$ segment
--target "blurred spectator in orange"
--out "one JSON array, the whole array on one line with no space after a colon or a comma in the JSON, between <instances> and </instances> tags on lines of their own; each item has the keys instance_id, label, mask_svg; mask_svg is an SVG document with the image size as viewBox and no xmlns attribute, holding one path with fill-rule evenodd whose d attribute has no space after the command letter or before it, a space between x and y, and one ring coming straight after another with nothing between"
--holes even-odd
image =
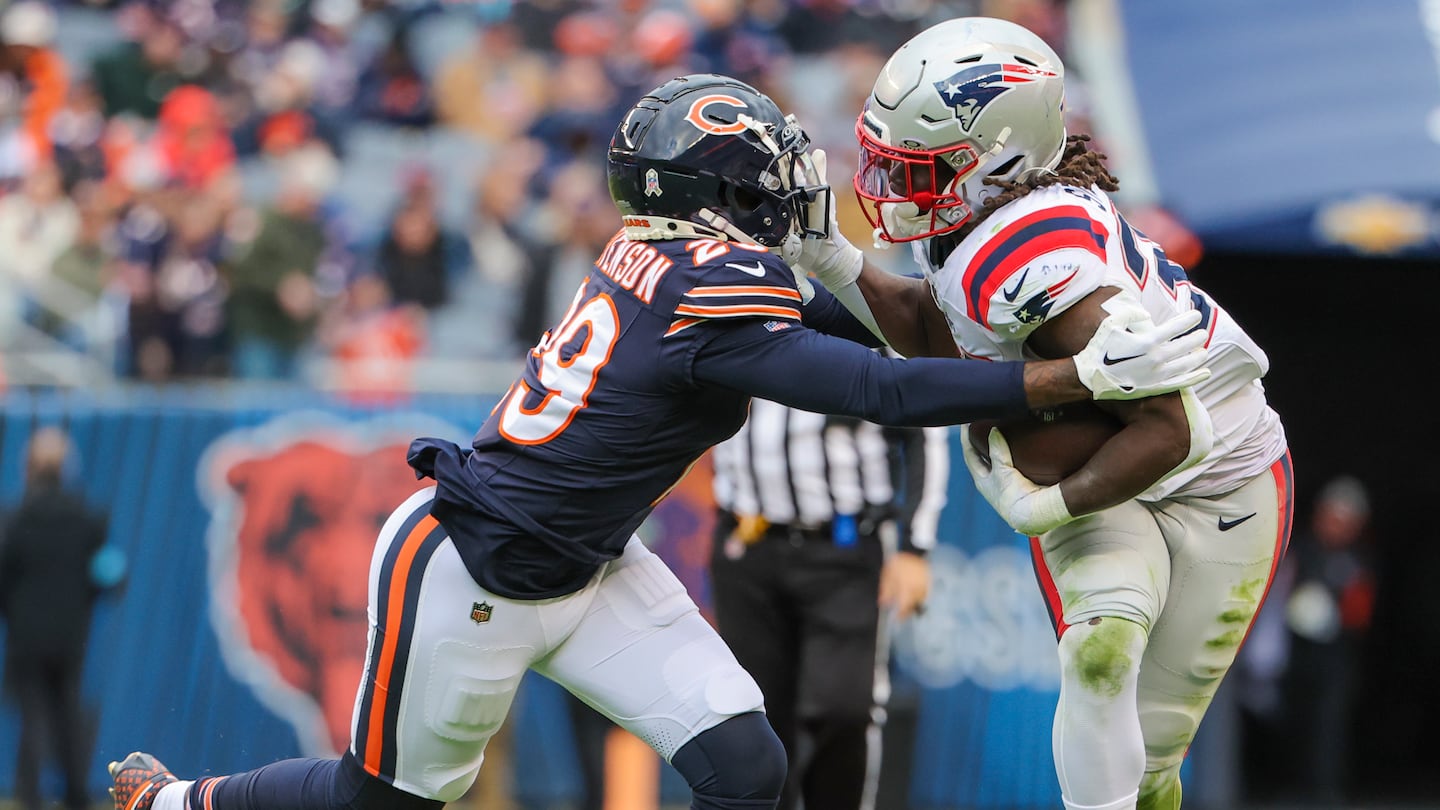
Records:
<instances>
[{"instance_id":1,"label":"blurred spectator in orange","mask_svg":"<svg viewBox=\"0 0 1440 810\"><path fill-rule=\"evenodd\" d=\"M34 160L49 160L51 155L50 121L66 102L68 88L68 72L63 60L53 47L57 24L55 13L48 5L37 0L21 0L8 6L0 17L0 94L18 104L24 143L20 148Z\"/></svg>"},{"instance_id":2,"label":"blurred spectator in orange","mask_svg":"<svg viewBox=\"0 0 1440 810\"><path fill-rule=\"evenodd\" d=\"M187 43L183 28L166 14L163 7L146 3L135 3L126 7L122 22L130 31L132 39L95 59L89 72L102 98L107 117L129 113L148 120L156 119L164 98L187 79L182 67L182 59Z\"/></svg>"},{"instance_id":3,"label":"blurred spectator in orange","mask_svg":"<svg viewBox=\"0 0 1440 810\"><path fill-rule=\"evenodd\" d=\"M310 340L324 302L317 284L318 267L327 248L327 235L320 206L337 179L338 161L321 143L313 142L288 154L281 163L281 186L275 200L238 229L236 255L229 261L229 320L232 332L232 369L238 377L254 380L291 380L297 376L300 349Z\"/></svg>"},{"instance_id":4,"label":"blurred spectator in orange","mask_svg":"<svg viewBox=\"0 0 1440 810\"><path fill-rule=\"evenodd\" d=\"M375 274L363 274L354 280L347 291L343 306L323 329L321 339L337 364L336 386L354 399L367 402L388 402L408 394L412 389L411 378L414 360L425 346L425 313L415 304L396 306L384 280Z\"/></svg>"},{"instance_id":5,"label":"blurred spectator in orange","mask_svg":"<svg viewBox=\"0 0 1440 810\"><path fill-rule=\"evenodd\" d=\"M65 783L64 806L69 810L89 810L86 779L94 722L81 694L81 681L94 604L103 589L117 585L122 572L101 572L96 565L107 538L108 515L90 505L67 481L71 459L70 440L59 428L47 427L35 431L26 450L25 487L22 503L0 523L0 613L8 627L4 681L7 695L20 704L21 728L15 775L15 795L22 810L41 810L41 766L52 757L61 768Z\"/></svg>"},{"instance_id":6,"label":"blurred spectator in orange","mask_svg":"<svg viewBox=\"0 0 1440 810\"><path fill-rule=\"evenodd\" d=\"M1292 546L1296 576L1285 611L1292 634L1288 697L1293 703L1293 727L1288 738L1299 747L1298 787L1309 801L1322 806L1343 806L1350 786L1350 765L1354 760L1354 706L1364 642L1370 627L1375 597L1375 579L1370 552L1370 499L1365 485L1354 476L1342 475L1329 480L1317 494L1308 526L1299 531Z\"/></svg>"},{"instance_id":7,"label":"blurred spectator in orange","mask_svg":"<svg viewBox=\"0 0 1440 810\"><path fill-rule=\"evenodd\" d=\"M526 131L543 109L552 77L543 56L523 48L517 29L507 21L479 24L472 45L446 58L438 69L434 90L439 122L490 142L505 142Z\"/></svg>"},{"instance_id":8,"label":"blurred spectator in orange","mask_svg":"<svg viewBox=\"0 0 1440 810\"><path fill-rule=\"evenodd\" d=\"M447 303L452 279L467 271L469 247L461 238L442 227L438 215L434 179L425 169L412 169L406 174L404 195L377 250L376 265L396 304L415 304L425 310L433 310Z\"/></svg>"},{"instance_id":9,"label":"blurred spectator in orange","mask_svg":"<svg viewBox=\"0 0 1440 810\"><path fill-rule=\"evenodd\" d=\"M210 92L196 85L182 85L170 93L162 103L153 140L158 166L169 185L192 189L203 188L235 166L235 151L218 103Z\"/></svg>"},{"instance_id":10,"label":"blurred spectator in orange","mask_svg":"<svg viewBox=\"0 0 1440 810\"><path fill-rule=\"evenodd\" d=\"M435 120L434 103L426 79L420 72L410 51L407 26L399 25L392 34L387 45L378 56L361 74L355 104L356 113L361 118L395 125L420 128L430 126Z\"/></svg>"}]
</instances>

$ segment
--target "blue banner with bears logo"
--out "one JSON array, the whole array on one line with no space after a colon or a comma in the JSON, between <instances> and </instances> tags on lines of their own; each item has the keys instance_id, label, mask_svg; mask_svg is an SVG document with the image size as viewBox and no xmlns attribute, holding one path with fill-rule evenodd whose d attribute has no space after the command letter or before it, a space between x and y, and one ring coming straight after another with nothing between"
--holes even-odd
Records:
<instances>
[{"instance_id":1,"label":"blue banner with bears logo","mask_svg":"<svg viewBox=\"0 0 1440 810\"><path fill-rule=\"evenodd\" d=\"M311 392L282 393L203 388L162 392L140 390L109 395L9 393L0 403L0 508L12 507L22 492L24 446L38 425L62 425L75 442L71 482L111 515L110 541L128 560L124 587L102 599L95 617L84 684L87 700L99 709L91 771L92 796L104 797L106 762L138 749L152 751L183 777L240 771L297 755L328 756L347 745L354 694L364 661L366 577L375 532L390 510L419 485L403 459L411 437L432 434L465 443L495 402L493 397L429 397L386 408L362 407ZM919 710L908 804L915 809L1056 807L1060 803L1050 760L1050 723L1058 682L1052 634L1030 566L1026 544L993 516L957 465L934 559L934 594L924 615L898 632L894 651L897 674L918 688ZM578 795L580 781L562 693L550 682L529 676L510 719L512 772L504 776L518 805L528 808L564 807ZM705 572L713 513L707 467L701 464L648 521L641 534L679 574L703 608L708 602ZM17 729L13 706L0 713L0 795L13 792ZM669 767L661 770L666 806L689 803L684 784Z\"/></svg>"}]
</instances>

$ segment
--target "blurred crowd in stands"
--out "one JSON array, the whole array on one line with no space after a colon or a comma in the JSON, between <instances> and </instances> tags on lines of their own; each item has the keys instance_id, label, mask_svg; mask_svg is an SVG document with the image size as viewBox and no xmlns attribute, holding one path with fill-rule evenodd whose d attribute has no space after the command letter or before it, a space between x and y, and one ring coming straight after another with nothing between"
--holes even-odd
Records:
<instances>
[{"instance_id":1,"label":"blurred crowd in stands","mask_svg":"<svg viewBox=\"0 0 1440 810\"><path fill-rule=\"evenodd\" d=\"M315 368L340 369L339 388L382 391L408 387L416 361L506 360L518 357L563 310L595 253L619 226L604 185L604 149L622 112L645 91L677 74L716 70L750 81L796 113L816 141L839 156L852 154L854 117L886 54L909 34L944 17L977 13L1014 19L1045 35L1063 52L1065 16L1062 0L597 0L447 2L363 0L141 0L108 2L9 1L0 8L0 360L14 361L39 348L87 355L104 374L152 382L212 378L317 381ZM846 210L841 221L852 234L868 230L857 210Z\"/></svg>"}]
</instances>

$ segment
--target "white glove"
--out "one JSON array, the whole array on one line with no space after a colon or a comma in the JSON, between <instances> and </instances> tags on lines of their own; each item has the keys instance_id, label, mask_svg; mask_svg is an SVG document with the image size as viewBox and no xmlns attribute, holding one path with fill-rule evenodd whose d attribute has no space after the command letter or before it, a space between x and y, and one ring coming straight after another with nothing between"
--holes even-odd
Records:
<instances>
[{"instance_id":1,"label":"white glove","mask_svg":"<svg viewBox=\"0 0 1440 810\"><path fill-rule=\"evenodd\" d=\"M802 249L795 267L813 275L828 289L833 291L856 282L862 271L864 258L862 251L849 243L839 229L832 189L828 187L826 176L827 158L824 150L816 149L797 165L796 170L803 178L796 179L808 186L827 186L807 207L806 231L826 233L824 237L810 236L802 240Z\"/></svg>"},{"instance_id":2,"label":"white glove","mask_svg":"<svg viewBox=\"0 0 1440 810\"><path fill-rule=\"evenodd\" d=\"M1038 536L1075 519L1070 513L1058 485L1042 486L1031 481L1013 466L1009 446L998 429L992 428L989 435L989 464L985 462L973 448L968 434L970 426L962 426L961 444L966 462L977 489L1007 524L1017 531L1028 536Z\"/></svg>"},{"instance_id":3,"label":"white glove","mask_svg":"<svg viewBox=\"0 0 1440 810\"><path fill-rule=\"evenodd\" d=\"M1209 378L1204 345L1207 335L1203 330L1190 331L1200 323L1201 314L1194 310L1175 316L1156 326L1139 304L1115 296L1103 305L1111 314L1104 319L1085 348L1073 358L1080 380L1092 393L1095 400L1123 400L1143 398L1167 393L1200 383Z\"/></svg>"}]
</instances>

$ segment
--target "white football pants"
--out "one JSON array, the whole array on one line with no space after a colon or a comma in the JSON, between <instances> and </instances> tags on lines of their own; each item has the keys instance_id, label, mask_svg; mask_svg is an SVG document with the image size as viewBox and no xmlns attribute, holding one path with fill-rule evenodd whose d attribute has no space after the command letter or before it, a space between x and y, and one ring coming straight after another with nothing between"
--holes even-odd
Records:
<instances>
[{"instance_id":1,"label":"white football pants","mask_svg":"<svg viewBox=\"0 0 1440 810\"><path fill-rule=\"evenodd\" d=\"M504 721L524 672L530 668L557 682L652 746L667 761L685 742L732 716L764 709L760 689L700 613L678 579L662 561L633 537L620 558L604 565L584 589L562 597L530 601L507 599L484 590L470 577L449 537L429 513L434 486L416 493L394 512L381 531L372 560L369 587L369 652L353 715L352 751L368 772L412 794L447 802L459 799L477 778L486 744Z\"/></svg>"},{"instance_id":2,"label":"white football pants","mask_svg":"<svg viewBox=\"0 0 1440 810\"><path fill-rule=\"evenodd\" d=\"M1062 684L1053 740L1057 773L1067 807L1125 810L1158 794L1172 794L1178 808L1180 763L1216 690L1234 660L1268 589L1289 538L1293 508L1289 454L1264 473L1229 494L1213 497L1176 497L1156 503L1131 501L1062 526L1032 541L1038 577L1060 637Z\"/></svg>"}]
</instances>

